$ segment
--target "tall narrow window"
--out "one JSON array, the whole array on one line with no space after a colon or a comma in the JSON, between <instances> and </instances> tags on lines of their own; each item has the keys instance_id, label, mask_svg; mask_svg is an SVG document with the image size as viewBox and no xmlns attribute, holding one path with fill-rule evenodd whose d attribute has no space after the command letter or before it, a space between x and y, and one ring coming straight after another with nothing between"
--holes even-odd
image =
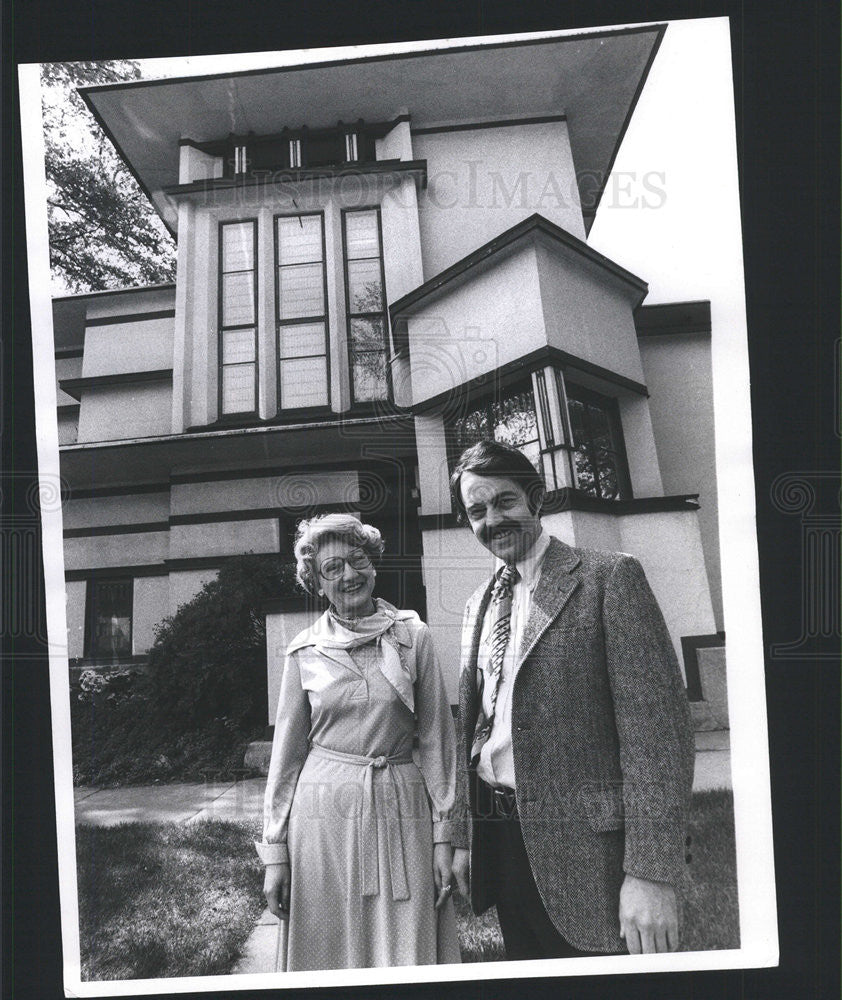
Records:
<instances>
[{"instance_id":1,"label":"tall narrow window","mask_svg":"<svg viewBox=\"0 0 842 1000\"><path fill-rule=\"evenodd\" d=\"M327 305L323 221L321 213L276 218L277 316L279 373L278 378L279 407L284 410L328 405Z\"/></svg>"},{"instance_id":2,"label":"tall narrow window","mask_svg":"<svg viewBox=\"0 0 842 1000\"><path fill-rule=\"evenodd\" d=\"M89 581L87 596L87 632L86 655L98 658L118 659L130 656L132 651L132 601L133 581L130 577L110 579L94 579Z\"/></svg>"},{"instance_id":3,"label":"tall narrow window","mask_svg":"<svg viewBox=\"0 0 842 1000\"><path fill-rule=\"evenodd\" d=\"M364 209L344 212L344 239L347 306L347 318L353 403L388 399L389 389L387 331L380 217L379 209Z\"/></svg>"},{"instance_id":4,"label":"tall narrow window","mask_svg":"<svg viewBox=\"0 0 842 1000\"><path fill-rule=\"evenodd\" d=\"M289 157L289 164L291 168L300 168L302 165L302 145L300 139L293 139L289 141L288 153Z\"/></svg>"},{"instance_id":5,"label":"tall narrow window","mask_svg":"<svg viewBox=\"0 0 842 1000\"><path fill-rule=\"evenodd\" d=\"M358 160L358 142L357 133L353 132L345 133L345 159L349 162L353 162Z\"/></svg>"},{"instance_id":6,"label":"tall narrow window","mask_svg":"<svg viewBox=\"0 0 842 1000\"><path fill-rule=\"evenodd\" d=\"M220 372L219 385L220 413L224 415L255 412L257 394L256 335L257 288L256 273L256 220L222 223L220 229L220 334L219 357Z\"/></svg>"}]
</instances>

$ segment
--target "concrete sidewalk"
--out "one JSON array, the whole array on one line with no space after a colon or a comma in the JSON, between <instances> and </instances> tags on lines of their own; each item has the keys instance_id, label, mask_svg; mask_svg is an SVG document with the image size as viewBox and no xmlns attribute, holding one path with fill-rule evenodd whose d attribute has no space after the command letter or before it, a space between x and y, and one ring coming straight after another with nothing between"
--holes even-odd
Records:
<instances>
[{"instance_id":1,"label":"concrete sidewalk","mask_svg":"<svg viewBox=\"0 0 842 1000\"><path fill-rule=\"evenodd\" d=\"M208 783L163 784L104 789L81 787L74 790L76 822L108 826L126 822L168 822L187 823L208 819L261 821L266 777L257 777L230 782ZM697 754L693 787L695 791L731 787L729 738L727 730L696 733Z\"/></svg>"},{"instance_id":2,"label":"concrete sidewalk","mask_svg":"<svg viewBox=\"0 0 842 1000\"><path fill-rule=\"evenodd\" d=\"M222 783L206 783L162 784L100 789L81 787L74 790L76 822L104 826L110 826L127 822L166 822L189 823L207 819L224 820L252 820L258 823L262 818L265 776Z\"/></svg>"}]
</instances>

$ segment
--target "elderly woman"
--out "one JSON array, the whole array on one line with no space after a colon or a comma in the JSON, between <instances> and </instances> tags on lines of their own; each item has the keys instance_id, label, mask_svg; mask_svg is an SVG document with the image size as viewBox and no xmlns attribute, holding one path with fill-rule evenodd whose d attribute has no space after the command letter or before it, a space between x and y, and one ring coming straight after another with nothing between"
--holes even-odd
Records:
<instances>
[{"instance_id":1,"label":"elderly woman","mask_svg":"<svg viewBox=\"0 0 842 1000\"><path fill-rule=\"evenodd\" d=\"M451 874L450 815L455 795L455 739L451 713L427 626L411 611L401 611L373 595L377 562L384 548L379 531L349 515L331 514L300 523L295 546L298 580L309 593L327 598L329 609L289 644L281 687L265 801L263 841L255 846L266 866L264 890L270 911L288 924L285 966L288 971L458 962L460 958L450 892Z\"/></svg>"}]
</instances>

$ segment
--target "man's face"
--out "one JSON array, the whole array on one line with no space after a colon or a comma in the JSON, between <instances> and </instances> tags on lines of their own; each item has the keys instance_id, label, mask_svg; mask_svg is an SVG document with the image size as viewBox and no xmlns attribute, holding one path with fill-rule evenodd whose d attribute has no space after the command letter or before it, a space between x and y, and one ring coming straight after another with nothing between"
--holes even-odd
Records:
<instances>
[{"instance_id":1,"label":"man's face","mask_svg":"<svg viewBox=\"0 0 842 1000\"><path fill-rule=\"evenodd\" d=\"M466 472L461 476L460 489L471 529L481 544L506 563L515 563L530 551L541 530L539 514L530 511L525 492L520 485L505 477L481 476L471 472Z\"/></svg>"}]
</instances>

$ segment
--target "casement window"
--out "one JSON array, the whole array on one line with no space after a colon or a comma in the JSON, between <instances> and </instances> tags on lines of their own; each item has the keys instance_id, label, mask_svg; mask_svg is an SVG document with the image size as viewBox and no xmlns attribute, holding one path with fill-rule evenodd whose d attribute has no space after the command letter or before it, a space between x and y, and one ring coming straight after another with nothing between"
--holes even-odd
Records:
<instances>
[{"instance_id":1,"label":"casement window","mask_svg":"<svg viewBox=\"0 0 842 1000\"><path fill-rule=\"evenodd\" d=\"M359 153L358 136L356 132L349 132L345 134L345 160L349 162L356 162L359 158Z\"/></svg>"},{"instance_id":2,"label":"casement window","mask_svg":"<svg viewBox=\"0 0 842 1000\"><path fill-rule=\"evenodd\" d=\"M133 580L129 577L97 578L89 580L87 589L86 616L85 655L93 658L118 660L132 655Z\"/></svg>"},{"instance_id":3,"label":"casement window","mask_svg":"<svg viewBox=\"0 0 842 1000\"><path fill-rule=\"evenodd\" d=\"M388 333L382 247L380 212L378 208L343 211L343 236L348 340L352 401L356 403L388 399L390 390L390 380L388 358Z\"/></svg>"},{"instance_id":4,"label":"casement window","mask_svg":"<svg viewBox=\"0 0 842 1000\"><path fill-rule=\"evenodd\" d=\"M256 254L257 220L246 220L220 224L219 285L219 410L221 415L254 413L257 405L257 375L256 330L257 298Z\"/></svg>"},{"instance_id":5,"label":"casement window","mask_svg":"<svg viewBox=\"0 0 842 1000\"><path fill-rule=\"evenodd\" d=\"M328 327L324 232L323 215L317 213L275 217L275 227L278 388L279 410L329 406Z\"/></svg>"},{"instance_id":6,"label":"casement window","mask_svg":"<svg viewBox=\"0 0 842 1000\"><path fill-rule=\"evenodd\" d=\"M617 400L563 380L559 374L561 399L566 398L569 441L567 447L570 458L572 477L577 489L599 498L613 500L631 497L630 484Z\"/></svg>"},{"instance_id":7,"label":"casement window","mask_svg":"<svg viewBox=\"0 0 842 1000\"><path fill-rule=\"evenodd\" d=\"M491 398L478 405L472 405L468 412L452 421L449 429L451 457L454 464L463 450L482 440L494 440L518 449L530 460L537 470L541 469L541 461L537 414L531 380L505 388L496 398Z\"/></svg>"}]
</instances>

